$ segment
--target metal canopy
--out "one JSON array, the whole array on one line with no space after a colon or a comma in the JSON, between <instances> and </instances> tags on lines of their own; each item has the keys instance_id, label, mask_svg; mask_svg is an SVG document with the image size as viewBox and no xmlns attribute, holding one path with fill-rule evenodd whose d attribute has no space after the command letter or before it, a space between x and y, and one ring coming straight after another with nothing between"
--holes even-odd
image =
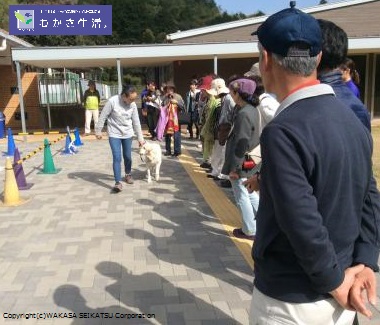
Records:
<instances>
[{"instance_id":1,"label":"metal canopy","mask_svg":"<svg viewBox=\"0 0 380 325\"><path fill-rule=\"evenodd\" d=\"M168 64L174 61L199 60L212 60L216 57L219 59L240 58L249 58L258 56L258 51L257 42L250 42L211 43L199 44L165 44L143 45L93 46L49 47L12 48L12 60L15 61L37 67L46 68L81 68L104 67L114 67L119 58L121 66L132 67L156 66ZM365 39L349 39L349 53L380 53L380 38L367 38Z\"/></svg>"},{"instance_id":2,"label":"metal canopy","mask_svg":"<svg viewBox=\"0 0 380 325\"><path fill-rule=\"evenodd\" d=\"M105 46L42 47L24 48L12 48L12 60L37 67L46 68L78 68L101 67L114 67L118 58L122 66L132 67L141 66L153 66L164 65L179 60L194 60L213 59L216 55L218 59L231 58L236 58L253 57L255 53L258 55L257 42L233 42L235 43L179 44L132 45Z\"/></svg>"}]
</instances>

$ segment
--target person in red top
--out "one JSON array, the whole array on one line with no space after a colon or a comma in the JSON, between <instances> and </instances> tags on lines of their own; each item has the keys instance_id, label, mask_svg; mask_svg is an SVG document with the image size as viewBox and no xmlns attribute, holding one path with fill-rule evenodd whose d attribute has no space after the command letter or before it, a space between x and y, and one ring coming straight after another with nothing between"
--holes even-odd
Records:
<instances>
[{"instance_id":1,"label":"person in red top","mask_svg":"<svg viewBox=\"0 0 380 325\"><path fill-rule=\"evenodd\" d=\"M175 85L169 84L164 87L165 95L163 102L163 106L166 106L168 116L168 120L164 131L165 135L165 145L166 151L164 155L169 156L171 155L171 142L172 136L174 139L174 152L173 156L179 156L181 153L181 138L180 127L178 119L178 112L184 109L184 102L182 98L179 94L175 93Z\"/></svg>"}]
</instances>

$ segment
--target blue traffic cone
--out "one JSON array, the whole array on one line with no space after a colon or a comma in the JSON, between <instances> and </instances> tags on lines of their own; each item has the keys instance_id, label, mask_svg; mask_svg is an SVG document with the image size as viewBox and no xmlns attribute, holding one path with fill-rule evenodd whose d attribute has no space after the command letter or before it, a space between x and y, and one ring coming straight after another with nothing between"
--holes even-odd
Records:
<instances>
[{"instance_id":1,"label":"blue traffic cone","mask_svg":"<svg viewBox=\"0 0 380 325\"><path fill-rule=\"evenodd\" d=\"M14 168L13 168L17 184L19 190L25 190L29 189L34 185L31 183L27 183L26 180L25 174L23 169L22 162L18 163L21 159L20 158L20 154L18 148L15 149L14 158Z\"/></svg>"},{"instance_id":2,"label":"blue traffic cone","mask_svg":"<svg viewBox=\"0 0 380 325\"><path fill-rule=\"evenodd\" d=\"M75 138L74 146L75 144L75 146L79 146L83 145L82 141L81 141L78 128L75 128L74 132Z\"/></svg>"},{"instance_id":3,"label":"blue traffic cone","mask_svg":"<svg viewBox=\"0 0 380 325\"><path fill-rule=\"evenodd\" d=\"M60 153L63 155L71 155L73 153L70 149L71 142L71 138L69 134L67 134L66 137L65 149Z\"/></svg>"},{"instance_id":4,"label":"blue traffic cone","mask_svg":"<svg viewBox=\"0 0 380 325\"><path fill-rule=\"evenodd\" d=\"M15 148L15 144L11 128L8 128L8 148L7 152L4 152L3 155L6 156L14 156Z\"/></svg>"}]
</instances>

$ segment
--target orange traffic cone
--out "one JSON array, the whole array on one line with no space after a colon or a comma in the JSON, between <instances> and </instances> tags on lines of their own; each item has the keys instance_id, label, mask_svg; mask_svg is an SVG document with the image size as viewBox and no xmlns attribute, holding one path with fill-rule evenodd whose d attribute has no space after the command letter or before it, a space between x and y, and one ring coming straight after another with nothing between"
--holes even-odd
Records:
<instances>
[{"instance_id":1,"label":"orange traffic cone","mask_svg":"<svg viewBox=\"0 0 380 325\"><path fill-rule=\"evenodd\" d=\"M2 197L2 202L0 202L0 206L18 206L23 204L29 201L29 199L25 199L20 198L17 184L10 157L6 157L5 170L5 178L4 191Z\"/></svg>"}]
</instances>

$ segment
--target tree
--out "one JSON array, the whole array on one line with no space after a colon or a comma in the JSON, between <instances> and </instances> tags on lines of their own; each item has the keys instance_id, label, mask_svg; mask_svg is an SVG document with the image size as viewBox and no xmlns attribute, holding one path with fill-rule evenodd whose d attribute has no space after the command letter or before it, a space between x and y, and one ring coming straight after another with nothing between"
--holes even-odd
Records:
<instances>
[{"instance_id":1,"label":"tree","mask_svg":"<svg viewBox=\"0 0 380 325\"><path fill-rule=\"evenodd\" d=\"M323 5L328 3L328 1L326 0L320 0L319 5Z\"/></svg>"},{"instance_id":2,"label":"tree","mask_svg":"<svg viewBox=\"0 0 380 325\"><path fill-rule=\"evenodd\" d=\"M9 26L9 5L14 5L18 4L17 0L2 0L2 4L0 4L0 28L7 30L8 30Z\"/></svg>"},{"instance_id":3,"label":"tree","mask_svg":"<svg viewBox=\"0 0 380 325\"><path fill-rule=\"evenodd\" d=\"M228 22L235 21L247 18L247 16L243 13L238 13L231 15L224 11L224 12L220 14L220 15L209 21L208 20L208 25L212 25L225 23Z\"/></svg>"},{"instance_id":4,"label":"tree","mask_svg":"<svg viewBox=\"0 0 380 325\"><path fill-rule=\"evenodd\" d=\"M77 4L78 0L19 0L18 3L19 4L38 5L73 5Z\"/></svg>"},{"instance_id":5,"label":"tree","mask_svg":"<svg viewBox=\"0 0 380 325\"><path fill-rule=\"evenodd\" d=\"M250 16L253 17L258 17L266 15L265 14L263 11L259 10L257 12Z\"/></svg>"},{"instance_id":6,"label":"tree","mask_svg":"<svg viewBox=\"0 0 380 325\"><path fill-rule=\"evenodd\" d=\"M152 43L154 43L156 38L155 37L155 36L151 29L147 28L142 34L142 42L147 44Z\"/></svg>"}]
</instances>

